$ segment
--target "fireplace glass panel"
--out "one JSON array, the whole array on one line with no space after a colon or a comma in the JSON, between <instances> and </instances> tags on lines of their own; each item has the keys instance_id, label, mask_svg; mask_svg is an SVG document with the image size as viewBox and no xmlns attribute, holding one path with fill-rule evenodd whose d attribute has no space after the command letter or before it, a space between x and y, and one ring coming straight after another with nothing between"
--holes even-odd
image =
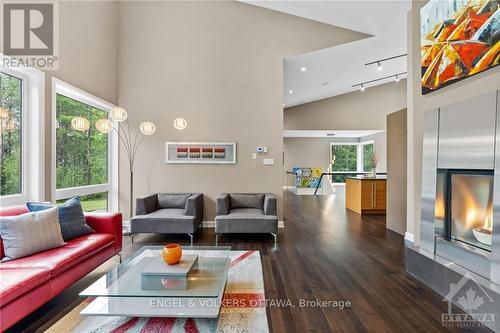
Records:
<instances>
[{"instance_id":1,"label":"fireplace glass panel","mask_svg":"<svg viewBox=\"0 0 500 333\"><path fill-rule=\"evenodd\" d=\"M447 184L447 170L438 170L436 181L436 189L435 216L435 233L443 238L447 238L446 231L446 204L447 190L446 192Z\"/></svg>"},{"instance_id":2,"label":"fireplace glass panel","mask_svg":"<svg viewBox=\"0 0 500 333\"><path fill-rule=\"evenodd\" d=\"M450 217L451 223L448 230L450 238L484 250L491 251L491 238L493 207L493 175L487 174L465 173L451 172L451 198Z\"/></svg>"}]
</instances>

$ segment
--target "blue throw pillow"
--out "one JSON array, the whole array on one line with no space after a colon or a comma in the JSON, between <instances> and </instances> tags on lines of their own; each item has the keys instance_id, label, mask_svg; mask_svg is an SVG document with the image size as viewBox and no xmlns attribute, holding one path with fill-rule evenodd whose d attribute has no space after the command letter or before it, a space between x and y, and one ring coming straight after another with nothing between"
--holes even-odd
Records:
<instances>
[{"instance_id":1,"label":"blue throw pillow","mask_svg":"<svg viewBox=\"0 0 500 333\"><path fill-rule=\"evenodd\" d=\"M64 241L68 241L75 238L94 232L94 231L86 222L80 200L79 196L74 196L65 202L63 205L59 206L59 222L61 227L61 231ZM57 206L51 203L28 202L27 206L30 212L34 212L48 209Z\"/></svg>"}]
</instances>

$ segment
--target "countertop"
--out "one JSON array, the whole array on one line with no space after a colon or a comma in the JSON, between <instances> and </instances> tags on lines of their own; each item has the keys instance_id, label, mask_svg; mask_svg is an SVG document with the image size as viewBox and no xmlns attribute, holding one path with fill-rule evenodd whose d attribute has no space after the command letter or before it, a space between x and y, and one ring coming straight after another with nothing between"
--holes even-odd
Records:
<instances>
[{"instance_id":1,"label":"countertop","mask_svg":"<svg viewBox=\"0 0 500 333\"><path fill-rule=\"evenodd\" d=\"M360 176L346 176L346 179L365 180L386 180L387 178L388 177L384 175L380 175L373 178L374 177Z\"/></svg>"}]
</instances>

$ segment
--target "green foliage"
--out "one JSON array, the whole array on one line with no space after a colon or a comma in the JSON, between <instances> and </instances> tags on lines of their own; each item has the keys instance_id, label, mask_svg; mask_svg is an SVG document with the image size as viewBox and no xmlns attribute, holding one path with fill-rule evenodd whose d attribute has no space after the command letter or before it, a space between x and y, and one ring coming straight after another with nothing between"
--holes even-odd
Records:
<instances>
[{"instance_id":1,"label":"green foliage","mask_svg":"<svg viewBox=\"0 0 500 333\"><path fill-rule=\"evenodd\" d=\"M99 210L107 211L107 204L108 192L102 192L94 194L82 196L80 198L82 207L85 212L89 212ZM55 202L59 205L63 204L68 199L62 199Z\"/></svg>"},{"instance_id":2,"label":"green foliage","mask_svg":"<svg viewBox=\"0 0 500 333\"><path fill-rule=\"evenodd\" d=\"M363 157L364 171L366 171L368 172L372 170L372 158L374 155L374 145L372 144L366 144L364 145L363 146Z\"/></svg>"},{"instance_id":3,"label":"green foliage","mask_svg":"<svg viewBox=\"0 0 500 333\"><path fill-rule=\"evenodd\" d=\"M21 149L22 136L21 119L22 115L21 111L22 107L22 80L4 73L0 72L0 107L7 109L9 113L9 118L1 120L0 135L0 195L5 195L18 194L22 192L21 166L22 156L22 147Z\"/></svg>"},{"instance_id":4,"label":"green foliage","mask_svg":"<svg viewBox=\"0 0 500 333\"><path fill-rule=\"evenodd\" d=\"M332 148L333 152L332 156L334 156L334 162L332 166L332 171L347 171L356 172L357 168L357 145L333 145Z\"/></svg>"},{"instance_id":5,"label":"green foliage","mask_svg":"<svg viewBox=\"0 0 500 333\"><path fill-rule=\"evenodd\" d=\"M58 125L56 133L57 139L57 157L56 180L58 189L81 186L107 183L108 145L108 135L98 132L95 128L94 124L99 119L108 117L106 112L92 107L62 95L57 94L57 119ZM71 120L78 115L89 119L91 125L89 130L83 132L73 129L71 125Z\"/></svg>"}]
</instances>

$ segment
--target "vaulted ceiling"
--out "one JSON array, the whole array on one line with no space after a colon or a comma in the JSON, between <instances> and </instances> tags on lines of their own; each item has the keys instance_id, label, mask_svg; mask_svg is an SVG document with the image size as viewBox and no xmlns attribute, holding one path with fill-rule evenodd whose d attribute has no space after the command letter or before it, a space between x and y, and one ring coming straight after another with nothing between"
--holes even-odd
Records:
<instances>
[{"instance_id":1,"label":"vaulted ceiling","mask_svg":"<svg viewBox=\"0 0 500 333\"><path fill-rule=\"evenodd\" d=\"M395 80L395 75L406 72L406 56L383 62L381 69L377 68L377 64L369 65L364 64L382 59L406 54L406 16L411 7L411 0L379 1L375 0L355 1L244 1L250 4L329 24L362 33L360 39L332 47L313 52L289 57L284 60L284 101L285 107L293 106L350 92L360 88L357 84L389 76L389 78L364 85L368 90L370 86L388 83ZM403 78L407 75L400 75L399 78Z\"/></svg>"}]
</instances>

